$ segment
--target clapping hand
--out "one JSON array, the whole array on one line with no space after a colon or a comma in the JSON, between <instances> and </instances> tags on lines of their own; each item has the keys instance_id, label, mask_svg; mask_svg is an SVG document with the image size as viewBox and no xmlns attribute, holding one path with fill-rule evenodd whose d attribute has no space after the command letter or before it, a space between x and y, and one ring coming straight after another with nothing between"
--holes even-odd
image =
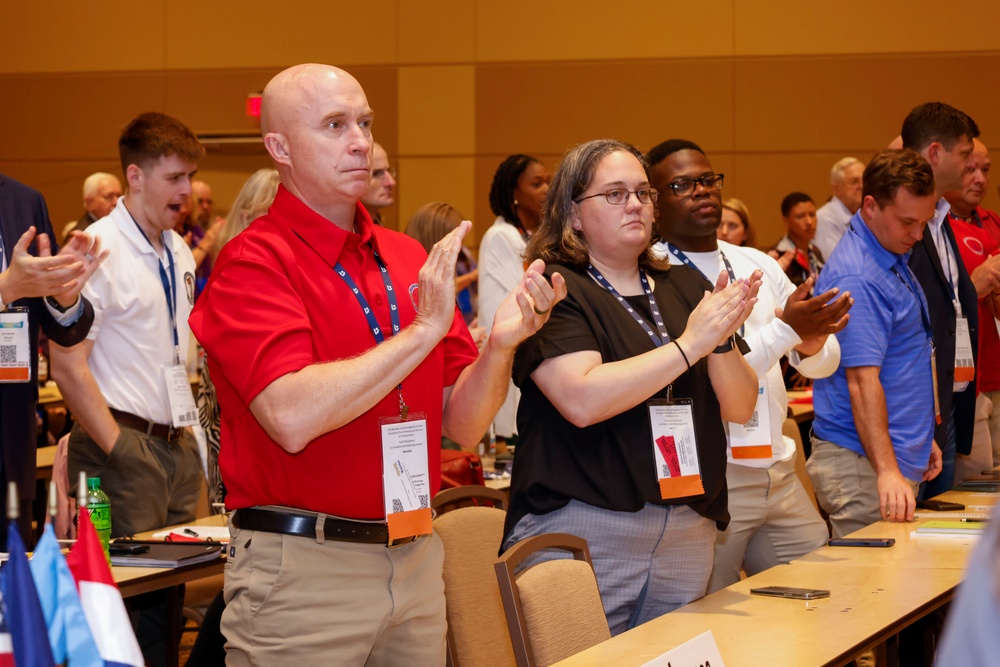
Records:
<instances>
[{"instance_id":1,"label":"clapping hand","mask_svg":"<svg viewBox=\"0 0 1000 667\"><path fill-rule=\"evenodd\" d=\"M527 269L517 287L504 299L496 313L489 340L503 349L514 349L524 340L539 330L547 320L553 307L567 295L567 288L564 278L558 273L552 274L551 283L544 277L545 263L540 259L536 259Z\"/></svg>"},{"instance_id":2,"label":"clapping hand","mask_svg":"<svg viewBox=\"0 0 1000 667\"><path fill-rule=\"evenodd\" d=\"M687 326L680 338L681 347L700 359L711 352L740 328L752 310L757 301L756 296L761 284L762 272L756 269L749 279L740 279L730 283L727 272L721 272L712 293L706 291L704 297L688 318Z\"/></svg>"},{"instance_id":3,"label":"clapping hand","mask_svg":"<svg viewBox=\"0 0 1000 667\"><path fill-rule=\"evenodd\" d=\"M775 308L775 315L791 327L803 342L795 349L806 355L815 354L824 346L827 336L841 332L849 321L848 313L854 302L848 291L836 298L840 292L836 287L809 299L809 295L815 281L815 277L810 277L797 288L787 299L784 308Z\"/></svg>"},{"instance_id":4,"label":"clapping hand","mask_svg":"<svg viewBox=\"0 0 1000 667\"><path fill-rule=\"evenodd\" d=\"M84 232L73 232L70 240L56 256L52 256L50 239L44 234L37 236L38 256L33 256L27 250L36 237L36 228L32 225L19 239L13 248L8 268L0 277L0 295L7 304L23 298L53 296L62 306L72 306L86 281L107 255L107 251L101 254L99 241L92 244L90 236Z\"/></svg>"}]
</instances>

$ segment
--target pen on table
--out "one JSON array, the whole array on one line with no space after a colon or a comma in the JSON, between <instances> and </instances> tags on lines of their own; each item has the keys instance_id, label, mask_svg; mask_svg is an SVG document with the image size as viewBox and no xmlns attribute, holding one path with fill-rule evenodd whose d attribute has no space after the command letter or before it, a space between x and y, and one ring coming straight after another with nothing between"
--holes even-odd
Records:
<instances>
[{"instance_id":1,"label":"pen on table","mask_svg":"<svg viewBox=\"0 0 1000 667\"><path fill-rule=\"evenodd\" d=\"M184 534L189 535L195 537L199 537L199 534L195 531L189 528L184 528L183 531Z\"/></svg>"}]
</instances>

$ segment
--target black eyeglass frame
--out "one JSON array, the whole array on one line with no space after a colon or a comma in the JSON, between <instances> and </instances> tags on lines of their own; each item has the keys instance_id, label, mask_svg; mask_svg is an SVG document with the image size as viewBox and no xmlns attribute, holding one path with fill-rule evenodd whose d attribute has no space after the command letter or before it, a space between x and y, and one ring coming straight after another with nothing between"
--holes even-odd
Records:
<instances>
[{"instance_id":1,"label":"black eyeglass frame","mask_svg":"<svg viewBox=\"0 0 1000 667\"><path fill-rule=\"evenodd\" d=\"M725 174L709 174L696 179L682 179L678 181L668 183L667 186L676 197L686 197L693 193L699 184L708 191L719 191L723 189Z\"/></svg>"}]
</instances>

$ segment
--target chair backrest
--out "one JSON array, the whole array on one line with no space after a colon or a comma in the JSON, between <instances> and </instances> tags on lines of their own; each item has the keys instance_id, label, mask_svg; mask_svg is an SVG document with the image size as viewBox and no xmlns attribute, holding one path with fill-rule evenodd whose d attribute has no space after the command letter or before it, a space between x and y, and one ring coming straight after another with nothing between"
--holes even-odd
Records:
<instances>
[{"instance_id":1,"label":"chair backrest","mask_svg":"<svg viewBox=\"0 0 1000 667\"><path fill-rule=\"evenodd\" d=\"M462 507L477 505L491 506L505 511L508 503L508 495L501 491L478 485L467 485L442 490L432 498L432 508L440 514Z\"/></svg>"},{"instance_id":2,"label":"chair backrest","mask_svg":"<svg viewBox=\"0 0 1000 667\"><path fill-rule=\"evenodd\" d=\"M439 515L434 521L434 528L444 544L444 575L448 630L448 664L458 667L474 667L481 665L514 666L515 662L510 638L506 626L503 607L493 571L493 565L500 549L506 512L490 507L463 507Z\"/></svg>"},{"instance_id":3,"label":"chair backrest","mask_svg":"<svg viewBox=\"0 0 1000 667\"><path fill-rule=\"evenodd\" d=\"M796 446L796 452L795 467L797 475L806 491L808 496L819 512L819 507L812 482L806 470L806 458L800 431L798 423L792 418L787 418L783 423L782 430L783 434L793 440Z\"/></svg>"},{"instance_id":4,"label":"chair backrest","mask_svg":"<svg viewBox=\"0 0 1000 667\"><path fill-rule=\"evenodd\" d=\"M611 637L586 541L573 535L555 533L528 538L508 549L494 565L518 667L545 667L577 653ZM557 549L567 551L572 555L572 559L547 560L529 567L515 577L515 572L524 561L544 549Z\"/></svg>"}]
</instances>

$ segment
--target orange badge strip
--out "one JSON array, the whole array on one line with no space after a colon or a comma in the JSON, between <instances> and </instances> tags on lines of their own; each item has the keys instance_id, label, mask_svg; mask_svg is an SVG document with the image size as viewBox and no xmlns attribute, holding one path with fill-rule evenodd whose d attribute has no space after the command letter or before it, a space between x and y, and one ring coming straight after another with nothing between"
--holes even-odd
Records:
<instances>
[{"instance_id":1,"label":"orange badge strip","mask_svg":"<svg viewBox=\"0 0 1000 667\"><path fill-rule=\"evenodd\" d=\"M0 368L0 381L18 381L22 382L30 380L30 369L26 367L22 368Z\"/></svg>"},{"instance_id":2,"label":"orange badge strip","mask_svg":"<svg viewBox=\"0 0 1000 667\"><path fill-rule=\"evenodd\" d=\"M663 478L659 480L660 490L662 499L670 499L704 494L704 489L700 475L688 475L679 477Z\"/></svg>"},{"instance_id":3,"label":"orange badge strip","mask_svg":"<svg viewBox=\"0 0 1000 667\"><path fill-rule=\"evenodd\" d=\"M390 541L418 535L430 534L432 530L432 512L428 507L414 510L389 514L387 520Z\"/></svg>"},{"instance_id":4,"label":"orange badge strip","mask_svg":"<svg viewBox=\"0 0 1000 667\"><path fill-rule=\"evenodd\" d=\"M771 458L773 454L771 445L758 445L756 446L750 446L732 447L731 451L733 459L764 459Z\"/></svg>"}]
</instances>

